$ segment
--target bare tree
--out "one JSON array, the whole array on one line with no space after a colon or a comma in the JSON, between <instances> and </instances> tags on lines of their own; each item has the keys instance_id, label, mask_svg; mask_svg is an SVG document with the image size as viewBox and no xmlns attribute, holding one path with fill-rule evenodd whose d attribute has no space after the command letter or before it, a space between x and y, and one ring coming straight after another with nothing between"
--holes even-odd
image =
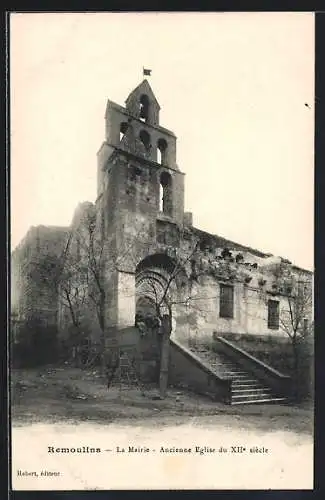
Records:
<instances>
[{"instance_id":1,"label":"bare tree","mask_svg":"<svg viewBox=\"0 0 325 500\"><path fill-rule=\"evenodd\" d=\"M313 325L312 322L312 286L311 281L302 276L296 277L292 275L289 279L287 278L285 282L285 301L286 307L283 307L279 317L280 326L287 335L291 343L293 354L293 369L296 376L299 370L300 354L300 346L311 337Z\"/></svg>"},{"instance_id":2,"label":"bare tree","mask_svg":"<svg viewBox=\"0 0 325 500\"><path fill-rule=\"evenodd\" d=\"M92 306L97 318L100 333L99 348L94 351L92 356L88 356L87 366L99 359L102 375L107 374L107 387L109 387L119 364L119 345L114 326L111 322L107 325L107 303L111 292L107 282L114 272L118 271L121 265L128 261L132 262L134 243L134 239L126 240L123 248L116 257L114 250L113 236L104 238L99 226L95 210L90 209L84 214L69 241L65 257L64 269L60 277L60 293L61 303L68 308L72 322L76 326L76 330L81 334L82 318L82 311ZM146 234L144 226L140 225L134 229L140 244L142 235Z\"/></svg>"},{"instance_id":3,"label":"bare tree","mask_svg":"<svg viewBox=\"0 0 325 500\"><path fill-rule=\"evenodd\" d=\"M83 263L86 280L86 288L88 296L94 306L100 329L100 347L101 367L104 363L105 343L105 333L106 329L105 318L106 290L103 278L104 250L105 243L96 230L96 215L92 213L87 216L79 236L80 240L80 250L83 256Z\"/></svg>"},{"instance_id":4,"label":"bare tree","mask_svg":"<svg viewBox=\"0 0 325 500\"><path fill-rule=\"evenodd\" d=\"M86 362L88 366L99 359L102 373L105 369L105 354L106 322L106 310L107 288L105 284L103 271L105 262L105 243L96 224L96 214L94 210L88 210L81 218L77 227L72 231L67 243L64 259L63 269L59 278L59 296L61 305L69 311L69 315L77 336L81 342L84 336L83 313L92 305L96 315L100 332L99 341L99 351L97 348L92 356L88 353Z\"/></svg>"},{"instance_id":5,"label":"bare tree","mask_svg":"<svg viewBox=\"0 0 325 500\"><path fill-rule=\"evenodd\" d=\"M62 256L62 268L58 278L58 282L57 286L60 305L63 309L68 311L72 326L72 333L70 330L70 343L72 347L74 358L81 345L85 342L82 316L83 310L87 303L88 292L87 288L88 280L88 272L86 264L77 253L71 251L72 233L70 233L68 239L65 249Z\"/></svg>"}]
</instances>

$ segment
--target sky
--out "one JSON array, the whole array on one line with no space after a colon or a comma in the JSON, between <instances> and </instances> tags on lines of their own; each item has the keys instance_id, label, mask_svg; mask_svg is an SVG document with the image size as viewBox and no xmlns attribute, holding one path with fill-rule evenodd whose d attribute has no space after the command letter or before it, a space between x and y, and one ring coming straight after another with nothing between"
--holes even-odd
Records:
<instances>
[{"instance_id":1,"label":"sky","mask_svg":"<svg viewBox=\"0 0 325 500\"><path fill-rule=\"evenodd\" d=\"M104 139L104 116L107 98L122 105L128 95L143 79L142 67L153 70L149 82L161 106L160 124L174 131L177 137L177 164L185 174L185 210L193 212L194 226L260 250L287 258L299 266L313 270L314 157L314 13L238 13L62 13L11 14L10 26L11 202L11 244L13 249L33 224L69 226L77 203L84 201L95 201L97 169L96 154Z\"/></svg>"}]
</instances>

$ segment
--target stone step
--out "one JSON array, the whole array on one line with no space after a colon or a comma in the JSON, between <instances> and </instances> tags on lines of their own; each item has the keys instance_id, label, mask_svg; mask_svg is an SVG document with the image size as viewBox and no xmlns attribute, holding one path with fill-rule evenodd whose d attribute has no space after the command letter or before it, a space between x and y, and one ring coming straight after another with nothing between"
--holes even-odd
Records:
<instances>
[{"instance_id":1,"label":"stone step","mask_svg":"<svg viewBox=\"0 0 325 500\"><path fill-rule=\"evenodd\" d=\"M258 383L260 382L255 379L251 379L247 376L243 376L239 375L239 376L234 375L230 375L220 372L217 373L224 378L227 378L231 380L233 384L245 383L247 382L254 383Z\"/></svg>"},{"instance_id":2,"label":"stone step","mask_svg":"<svg viewBox=\"0 0 325 500\"><path fill-rule=\"evenodd\" d=\"M247 382L258 382L258 380L253 376L249 374L247 374L247 376L243 378L244 377L238 378L238 383ZM236 380L232 381L235 382L236 382Z\"/></svg>"},{"instance_id":3,"label":"stone step","mask_svg":"<svg viewBox=\"0 0 325 500\"><path fill-rule=\"evenodd\" d=\"M220 363L215 363L208 360L205 360L212 366L216 368L227 369L231 371L232 370L238 370L239 368L233 365L227 365Z\"/></svg>"},{"instance_id":4,"label":"stone step","mask_svg":"<svg viewBox=\"0 0 325 500\"><path fill-rule=\"evenodd\" d=\"M242 404L273 403L286 402L286 398L273 396L271 388L265 386L249 372L243 370L241 366L236 364L234 361L226 357L226 355L217 353L205 348L191 348L190 350L206 362L217 375L231 380L231 405Z\"/></svg>"},{"instance_id":5,"label":"stone step","mask_svg":"<svg viewBox=\"0 0 325 500\"><path fill-rule=\"evenodd\" d=\"M232 375L243 375L248 376L249 374L247 372L236 370L231 371L225 370L223 370L224 375L225 374Z\"/></svg>"},{"instance_id":6,"label":"stone step","mask_svg":"<svg viewBox=\"0 0 325 500\"><path fill-rule=\"evenodd\" d=\"M233 380L237 380L239 381L246 380L251 380L251 377L250 379L249 374L229 374L226 372L222 372L223 375L227 377L227 376ZM255 379L254 381L256 381Z\"/></svg>"},{"instance_id":7,"label":"stone step","mask_svg":"<svg viewBox=\"0 0 325 500\"><path fill-rule=\"evenodd\" d=\"M251 394L232 394L231 397L231 402L235 402L249 400L251 401L263 399L272 399L273 397L269 392L261 391L263 392L259 392Z\"/></svg>"},{"instance_id":8,"label":"stone step","mask_svg":"<svg viewBox=\"0 0 325 500\"><path fill-rule=\"evenodd\" d=\"M221 371L231 373L241 373L248 374L247 371L242 370L237 367L227 367L220 365L219 366L213 365L210 363L209 363L213 368L219 371Z\"/></svg>"},{"instance_id":9,"label":"stone step","mask_svg":"<svg viewBox=\"0 0 325 500\"><path fill-rule=\"evenodd\" d=\"M274 403L286 403L286 399L285 398L275 397L269 397L271 398L253 399L253 400L248 398L244 400L233 401L232 400L231 405L245 404L252 404L267 403L265 404Z\"/></svg>"},{"instance_id":10,"label":"stone step","mask_svg":"<svg viewBox=\"0 0 325 500\"><path fill-rule=\"evenodd\" d=\"M238 388L239 387L232 388L232 392L235 393L251 391L264 391L262 390L270 391L270 388L263 386L258 386L250 387L244 386L246 387L242 387Z\"/></svg>"},{"instance_id":11,"label":"stone step","mask_svg":"<svg viewBox=\"0 0 325 500\"><path fill-rule=\"evenodd\" d=\"M251 389L255 388L259 389L263 386L257 382L246 383L234 383L233 381L232 388L233 390L242 389Z\"/></svg>"},{"instance_id":12,"label":"stone step","mask_svg":"<svg viewBox=\"0 0 325 500\"><path fill-rule=\"evenodd\" d=\"M247 377L228 377L230 376L224 378L229 378L231 381L233 386L239 385L247 382L257 384L261 387L261 383L257 380L251 380Z\"/></svg>"},{"instance_id":13,"label":"stone step","mask_svg":"<svg viewBox=\"0 0 325 500\"><path fill-rule=\"evenodd\" d=\"M232 394L231 395L232 399L234 398L241 397L245 397L265 395L270 395L271 397L271 392L269 388L254 388L250 389L244 389L232 390Z\"/></svg>"}]
</instances>

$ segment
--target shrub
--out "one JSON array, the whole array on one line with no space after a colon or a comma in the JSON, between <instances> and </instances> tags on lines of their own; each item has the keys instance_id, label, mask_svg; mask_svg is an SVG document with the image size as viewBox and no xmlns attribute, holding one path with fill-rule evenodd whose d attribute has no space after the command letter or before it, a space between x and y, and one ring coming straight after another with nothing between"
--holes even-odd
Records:
<instances>
[{"instance_id":1,"label":"shrub","mask_svg":"<svg viewBox=\"0 0 325 500\"><path fill-rule=\"evenodd\" d=\"M58 358L57 329L55 326L43 324L41 320L32 318L26 321L21 327L15 341L12 345L11 352L11 362L13 367L18 368L25 368L39 366L56 362Z\"/></svg>"}]
</instances>

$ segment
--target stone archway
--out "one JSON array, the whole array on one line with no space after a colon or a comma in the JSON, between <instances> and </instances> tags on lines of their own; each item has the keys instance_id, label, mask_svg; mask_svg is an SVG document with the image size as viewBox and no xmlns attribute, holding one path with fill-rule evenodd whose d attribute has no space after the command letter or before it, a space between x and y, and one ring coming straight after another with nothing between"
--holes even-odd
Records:
<instances>
[{"instance_id":1,"label":"stone archway","mask_svg":"<svg viewBox=\"0 0 325 500\"><path fill-rule=\"evenodd\" d=\"M135 317L135 323L138 327L140 332L140 347L142 362L142 372L147 377L156 382L159 380L162 346L164 329L162 326L166 316L172 317L172 309L169 307L171 295L175 292L176 285L171 279L175 264L171 258L164 254L154 254L146 257L140 262L136 268L135 279L136 300Z\"/></svg>"},{"instance_id":2,"label":"stone archway","mask_svg":"<svg viewBox=\"0 0 325 500\"><path fill-rule=\"evenodd\" d=\"M189 293L188 286L188 278L185 269L176 258L165 253L155 253L145 257L137 264L135 275L135 288L136 304L141 303L143 297L147 297L151 304L159 302L167 287L168 290L167 302L172 303L172 310L170 311L165 303L161 308L161 315L167 315L171 316L172 330L173 335L176 331L178 316L180 319L179 327L184 331L184 310L187 307L180 304L184 294ZM170 280L173 275L176 265L178 270L175 279Z\"/></svg>"},{"instance_id":3,"label":"stone archway","mask_svg":"<svg viewBox=\"0 0 325 500\"><path fill-rule=\"evenodd\" d=\"M165 254L154 254L146 257L137 265L135 276L136 300L136 309L142 309L146 303L147 310L154 310L156 315L168 314L168 300L175 291L175 283L170 280L176 264L173 259ZM159 306L160 311L156 310Z\"/></svg>"}]
</instances>

